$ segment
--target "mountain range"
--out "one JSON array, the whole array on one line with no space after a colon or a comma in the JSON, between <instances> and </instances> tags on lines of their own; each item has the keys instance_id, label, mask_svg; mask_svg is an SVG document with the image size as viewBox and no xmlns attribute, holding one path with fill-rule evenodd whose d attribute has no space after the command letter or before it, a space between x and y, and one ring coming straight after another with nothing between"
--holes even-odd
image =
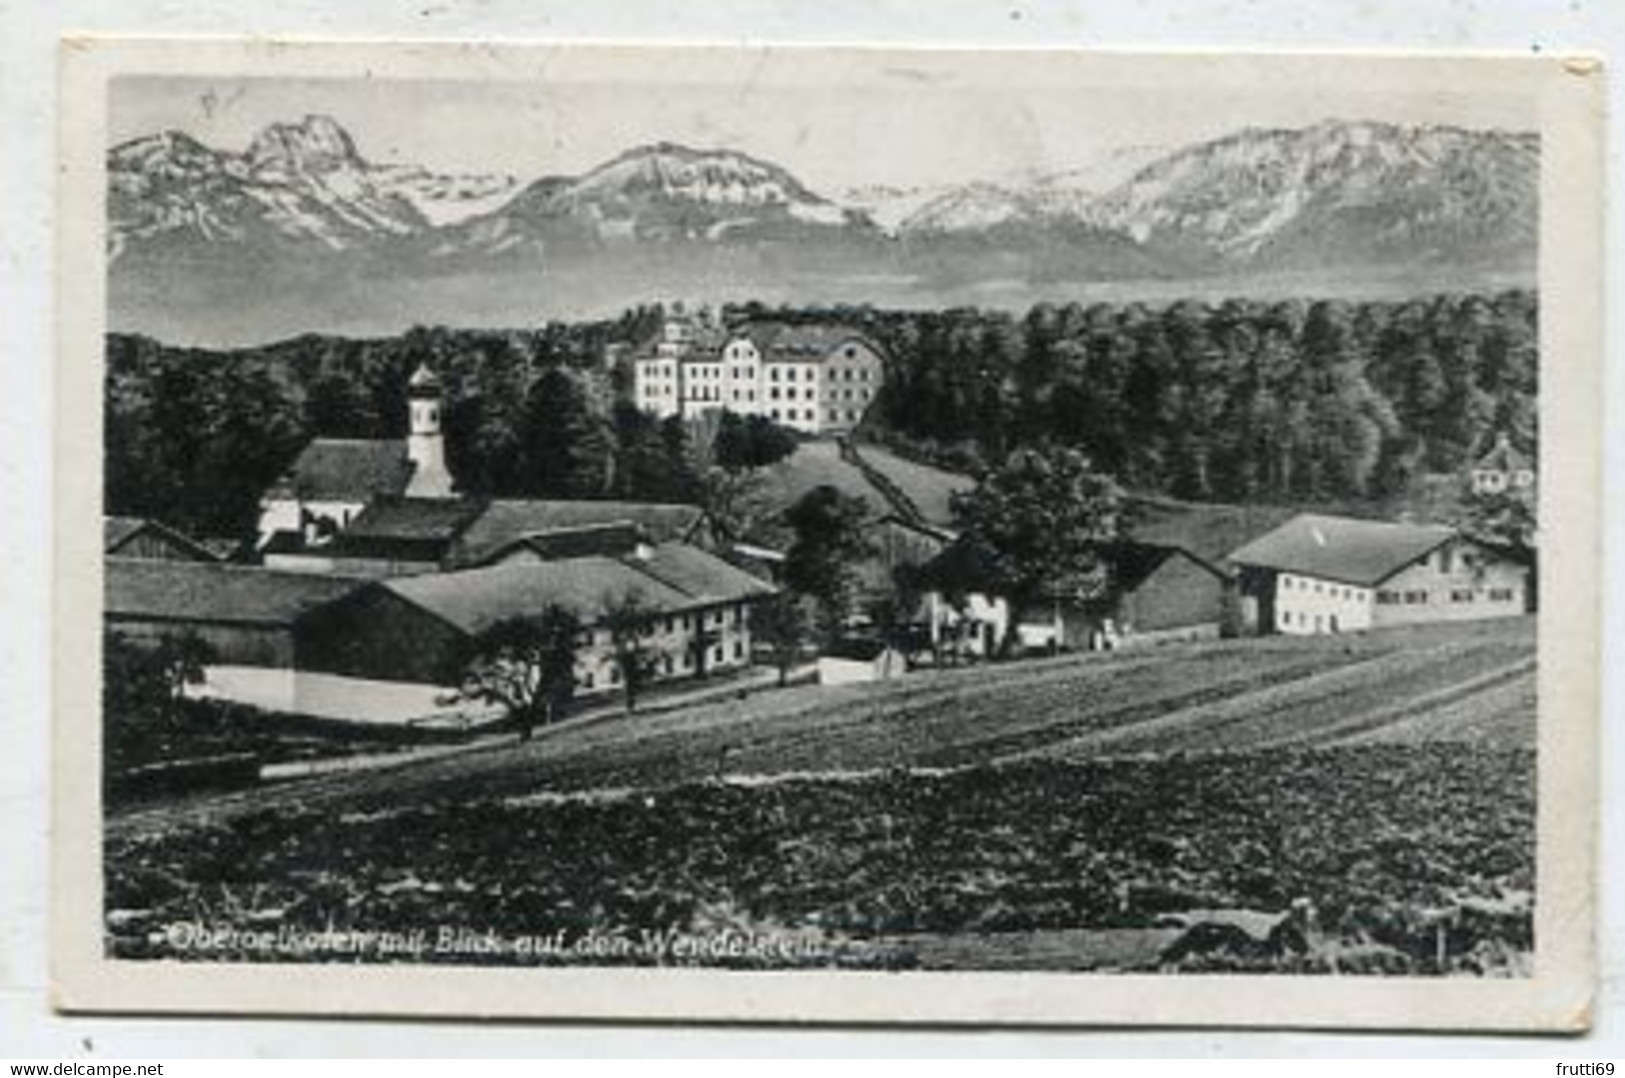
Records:
<instances>
[{"instance_id":1,"label":"mountain range","mask_svg":"<svg viewBox=\"0 0 1625 1078\"><path fill-rule=\"evenodd\" d=\"M212 148L174 130L113 146L107 156L110 327L199 342L243 342L300 331L391 332L415 322L522 325L547 317L577 316L662 297L755 298L796 302L1021 303L1142 282L1153 291L1186 285L1237 290L1263 278L1390 283L1533 277L1540 147L1534 134L1335 120L1299 129L1245 128L1225 137L1181 147L1134 147L1073 169L1012 180L916 188L866 187L826 197L777 164L739 152L660 143L635 147L579 176L545 176L529 181L487 173L443 174L417 166L369 162L346 130L326 116L267 126L240 154Z\"/></svg>"}]
</instances>

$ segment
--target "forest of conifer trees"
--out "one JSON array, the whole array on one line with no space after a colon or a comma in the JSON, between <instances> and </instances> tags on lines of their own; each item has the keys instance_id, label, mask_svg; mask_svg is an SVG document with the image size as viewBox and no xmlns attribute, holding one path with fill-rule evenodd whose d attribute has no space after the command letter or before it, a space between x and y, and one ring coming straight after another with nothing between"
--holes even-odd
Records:
<instances>
[{"instance_id":1,"label":"forest of conifer trees","mask_svg":"<svg viewBox=\"0 0 1625 1078\"><path fill-rule=\"evenodd\" d=\"M1537 296L1528 290L1392 301L1253 301L1039 305L1021 316L988 310L884 311L866 307L771 310L756 304L722 308L724 322L760 317L838 320L870 332L889 352L886 385L861 434L976 474L1024 444L1076 446L1129 490L1200 500L1298 502L1379 498L1401 493L1420 475L1455 472L1498 431L1529 452L1537 448ZM406 378L423 361L445 378L448 461L463 490L477 494L684 501L701 497L706 435L677 420L656 420L627 404L627 372L605 356L653 331L660 309L641 306L616 319L509 332L417 328L398 337L365 340L309 336L229 353L173 348L145 338L113 335L107 341L106 512L154 517L201 534L243 536L252 531L259 496L310 437L398 437L404 435Z\"/></svg>"}]
</instances>

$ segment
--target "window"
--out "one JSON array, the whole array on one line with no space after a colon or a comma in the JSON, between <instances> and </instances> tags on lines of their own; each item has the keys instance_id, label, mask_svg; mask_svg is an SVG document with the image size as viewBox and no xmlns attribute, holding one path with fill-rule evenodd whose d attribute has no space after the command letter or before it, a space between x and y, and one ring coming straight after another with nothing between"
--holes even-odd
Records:
<instances>
[{"instance_id":1,"label":"window","mask_svg":"<svg viewBox=\"0 0 1625 1078\"><path fill-rule=\"evenodd\" d=\"M780 390L776 387L774 387L769 389L769 395L770 399L776 400L780 399Z\"/></svg>"},{"instance_id":2,"label":"window","mask_svg":"<svg viewBox=\"0 0 1625 1078\"><path fill-rule=\"evenodd\" d=\"M618 667L612 666L609 672L609 683L612 685L618 685L620 682L620 672Z\"/></svg>"},{"instance_id":3,"label":"window","mask_svg":"<svg viewBox=\"0 0 1625 1078\"><path fill-rule=\"evenodd\" d=\"M1404 600L1407 605L1426 605L1428 598L1426 590L1416 590L1404 592Z\"/></svg>"},{"instance_id":4,"label":"window","mask_svg":"<svg viewBox=\"0 0 1625 1078\"><path fill-rule=\"evenodd\" d=\"M1450 546L1446 545L1439 550L1439 555L1438 559L1440 572L1446 574L1452 571L1453 565L1452 550Z\"/></svg>"},{"instance_id":5,"label":"window","mask_svg":"<svg viewBox=\"0 0 1625 1078\"><path fill-rule=\"evenodd\" d=\"M736 659L740 659L743 657L744 651L743 643L739 641L736 641L733 646L733 657Z\"/></svg>"},{"instance_id":6,"label":"window","mask_svg":"<svg viewBox=\"0 0 1625 1078\"><path fill-rule=\"evenodd\" d=\"M1492 588L1489 592L1489 597L1491 601L1500 602L1508 602L1513 600L1514 596L1513 590L1508 588Z\"/></svg>"},{"instance_id":7,"label":"window","mask_svg":"<svg viewBox=\"0 0 1625 1078\"><path fill-rule=\"evenodd\" d=\"M1450 592L1451 601L1455 603L1470 603L1474 601L1474 592L1470 589L1455 589Z\"/></svg>"},{"instance_id":8,"label":"window","mask_svg":"<svg viewBox=\"0 0 1625 1078\"><path fill-rule=\"evenodd\" d=\"M717 645L712 650L713 662L720 664L724 661L724 650L721 645Z\"/></svg>"},{"instance_id":9,"label":"window","mask_svg":"<svg viewBox=\"0 0 1625 1078\"><path fill-rule=\"evenodd\" d=\"M1291 622L1290 612L1283 610L1279 612L1279 623L1283 626L1289 626Z\"/></svg>"},{"instance_id":10,"label":"window","mask_svg":"<svg viewBox=\"0 0 1625 1078\"><path fill-rule=\"evenodd\" d=\"M590 672L583 674L582 683L583 688L590 690L594 688L594 675Z\"/></svg>"}]
</instances>

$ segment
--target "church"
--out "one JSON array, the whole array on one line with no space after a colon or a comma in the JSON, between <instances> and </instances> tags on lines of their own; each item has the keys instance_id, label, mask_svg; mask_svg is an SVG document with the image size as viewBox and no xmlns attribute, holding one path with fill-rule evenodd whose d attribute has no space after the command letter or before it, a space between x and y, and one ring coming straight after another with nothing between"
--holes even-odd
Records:
<instances>
[{"instance_id":1,"label":"church","mask_svg":"<svg viewBox=\"0 0 1625 1078\"><path fill-rule=\"evenodd\" d=\"M333 539L373 501L380 498L453 499L455 486L446 465L441 427L442 389L440 378L424 364L409 378L409 433L407 439L356 439L318 438L309 443L262 499L258 535L258 549L296 550L318 547Z\"/></svg>"},{"instance_id":2,"label":"church","mask_svg":"<svg viewBox=\"0 0 1625 1078\"><path fill-rule=\"evenodd\" d=\"M543 552L546 556L624 555L640 542L687 544L713 550L714 539L707 514L694 505L595 500L494 498L459 495L447 466L442 429L443 389L439 376L421 364L409 380L409 433L407 439L314 439L262 499L256 551L266 568L297 572L335 573L370 578L469 569Z\"/></svg>"}]
</instances>

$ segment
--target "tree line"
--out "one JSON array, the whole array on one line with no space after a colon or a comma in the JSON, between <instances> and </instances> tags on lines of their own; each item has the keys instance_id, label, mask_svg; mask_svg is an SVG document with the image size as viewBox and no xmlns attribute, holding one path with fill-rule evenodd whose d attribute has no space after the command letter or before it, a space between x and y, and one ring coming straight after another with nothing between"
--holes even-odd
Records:
<instances>
[{"instance_id":1,"label":"tree line","mask_svg":"<svg viewBox=\"0 0 1625 1078\"><path fill-rule=\"evenodd\" d=\"M1421 474L1457 472L1498 431L1528 452L1537 444L1538 302L1533 291L1512 291L1395 301L1255 301L1038 305L1021 315L977 309L884 311L868 307L776 308L753 304L722 307L725 324L761 317L839 321L870 332L887 350L886 382L863 433L940 464L980 476L1018 448L1050 444L1079 450L1127 489L1203 501L1328 501L1396 496ZM171 348L137 337L108 337L106 502L110 512L156 517L205 534L245 535L252 528L260 495L310 437L403 437L407 379L418 363L428 362L446 382L447 462L470 494L701 501L722 483L707 468L738 471L775 459L794 445L770 430L654 419L630 405L628 364L607 359L653 332L663 312L640 306L613 320L508 332L416 329L393 339L353 340L313 336L227 353Z\"/></svg>"},{"instance_id":2,"label":"tree line","mask_svg":"<svg viewBox=\"0 0 1625 1078\"><path fill-rule=\"evenodd\" d=\"M1520 448L1533 452L1537 441L1538 303L1532 291L1508 291L1493 295L1447 295L1407 301L1181 302L1158 308L1139 303L1037 305L1023 317L970 309L900 315L858 311L855 318L886 345L891 361L875 424L881 434L945 464L980 473L1020 446L1048 442L1080 449L1127 488L1195 500L1229 501L1374 499L1399 494L1421 473L1457 473L1495 432L1505 431Z\"/></svg>"}]
</instances>

